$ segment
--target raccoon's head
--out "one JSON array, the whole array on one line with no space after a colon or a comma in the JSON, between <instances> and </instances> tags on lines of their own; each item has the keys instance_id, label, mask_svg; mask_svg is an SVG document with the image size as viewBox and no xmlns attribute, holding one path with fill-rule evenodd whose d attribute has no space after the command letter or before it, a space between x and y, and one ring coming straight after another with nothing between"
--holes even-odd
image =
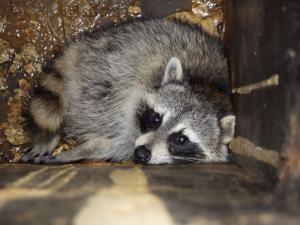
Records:
<instances>
[{"instance_id":1,"label":"raccoon's head","mask_svg":"<svg viewBox=\"0 0 300 225\"><path fill-rule=\"evenodd\" d=\"M135 117L136 123L140 131L140 135L135 142L134 160L140 163L155 164L182 162L221 162L227 160L227 144L232 140L234 133L235 117L231 112L231 104L228 96L219 93L214 89L206 86L194 88L185 78L185 74L178 58L174 57L169 60L159 89L155 90L147 91L142 98L137 108Z\"/></svg>"}]
</instances>

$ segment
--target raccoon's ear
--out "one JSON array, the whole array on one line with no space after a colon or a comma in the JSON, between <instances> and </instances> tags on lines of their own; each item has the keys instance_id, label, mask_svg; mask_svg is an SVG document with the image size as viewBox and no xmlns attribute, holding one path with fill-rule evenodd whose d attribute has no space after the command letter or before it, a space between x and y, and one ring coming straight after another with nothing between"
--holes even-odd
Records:
<instances>
[{"instance_id":1,"label":"raccoon's ear","mask_svg":"<svg viewBox=\"0 0 300 225\"><path fill-rule=\"evenodd\" d=\"M233 138L235 129L235 121L236 117L233 115L226 115L220 119L220 124L222 132L222 141L225 145L226 144L230 143Z\"/></svg>"},{"instance_id":2,"label":"raccoon's ear","mask_svg":"<svg viewBox=\"0 0 300 225\"><path fill-rule=\"evenodd\" d=\"M162 82L162 85L171 81L182 81L183 76L181 63L179 59L176 57L172 57L169 61L166 67L166 68Z\"/></svg>"}]
</instances>

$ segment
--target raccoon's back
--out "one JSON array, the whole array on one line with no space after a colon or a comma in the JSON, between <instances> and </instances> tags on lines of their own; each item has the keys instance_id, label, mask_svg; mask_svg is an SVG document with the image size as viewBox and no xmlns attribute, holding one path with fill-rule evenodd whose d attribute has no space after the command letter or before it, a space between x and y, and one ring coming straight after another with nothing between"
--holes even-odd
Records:
<instances>
[{"instance_id":1,"label":"raccoon's back","mask_svg":"<svg viewBox=\"0 0 300 225\"><path fill-rule=\"evenodd\" d=\"M85 82L89 80L93 81L102 79L104 82L104 90L109 85L123 86L136 81L143 83L150 79L160 79L163 74L163 71L169 59L174 56L178 57L182 63L183 69L189 76L219 82L228 80L227 63L223 51L221 43L215 38L209 35L200 28L176 21L172 21L156 19L148 21L139 21L126 24L104 30L95 31L87 36L83 36L79 42L75 43L68 48L61 60L64 73L69 79L74 81L75 79Z\"/></svg>"}]
</instances>

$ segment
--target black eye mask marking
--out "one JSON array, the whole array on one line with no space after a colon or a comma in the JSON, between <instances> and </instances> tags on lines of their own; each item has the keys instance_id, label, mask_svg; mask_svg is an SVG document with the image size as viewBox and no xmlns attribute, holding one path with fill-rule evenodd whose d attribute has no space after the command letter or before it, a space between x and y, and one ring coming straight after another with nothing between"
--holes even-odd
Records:
<instances>
[{"instance_id":1,"label":"black eye mask marking","mask_svg":"<svg viewBox=\"0 0 300 225\"><path fill-rule=\"evenodd\" d=\"M179 131L179 132L171 134L168 138L167 140L168 144L168 148L170 153L175 156L186 157L193 157L201 159L203 159L205 158L205 154L203 152L196 143L192 142L188 139L188 137L183 134L183 131Z\"/></svg>"},{"instance_id":2,"label":"black eye mask marking","mask_svg":"<svg viewBox=\"0 0 300 225\"><path fill-rule=\"evenodd\" d=\"M145 103L141 103L139 108L136 114L136 117L138 125L142 133L144 133L149 132L149 131L158 129L161 124L162 120L162 116L158 113L157 113Z\"/></svg>"}]
</instances>

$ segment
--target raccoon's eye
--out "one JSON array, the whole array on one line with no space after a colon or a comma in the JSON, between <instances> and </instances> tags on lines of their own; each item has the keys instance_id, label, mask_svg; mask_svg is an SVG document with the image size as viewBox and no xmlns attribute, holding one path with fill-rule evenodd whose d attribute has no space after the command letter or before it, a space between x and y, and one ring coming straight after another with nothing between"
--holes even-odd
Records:
<instances>
[{"instance_id":1,"label":"raccoon's eye","mask_svg":"<svg viewBox=\"0 0 300 225\"><path fill-rule=\"evenodd\" d=\"M162 119L161 115L157 113L153 113L151 120L152 126L155 127L159 126L161 123Z\"/></svg>"},{"instance_id":2,"label":"raccoon's eye","mask_svg":"<svg viewBox=\"0 0 300 225\"><path fill-rule=\"evenodd\" d=\"M180 132L171 134L168 138L168 147L169 151L172 155L179 156L195 156L197 153L198 148L196 143L191 142L187 136L182 133L182 131Z\"/></svg>"},{"instance_id":3,"label":"raccoon's eye","mask_svg":"<svg viewBox=\"0 0 300 225\"><path fill-rule=\"evenodd\" d=\"M136 116L138 124L142 133L144 133L149 132L149 131L158 129L161 124L162 120L162 115L156 112L151 108L147 105L142 104L140 108L137 112Z\"/></svg>"},{"instance_id":4,"label":"raccoon's eye","mask_svg":"<svg viewBox=\"0 0 300 225\"><path fill-rule=\"evenodd\" d=\"M185 135L179 135L175 138L175 142L176 144L181 146L186 144L190 141L189 140Z\"/></svg>"}]
</instances>

